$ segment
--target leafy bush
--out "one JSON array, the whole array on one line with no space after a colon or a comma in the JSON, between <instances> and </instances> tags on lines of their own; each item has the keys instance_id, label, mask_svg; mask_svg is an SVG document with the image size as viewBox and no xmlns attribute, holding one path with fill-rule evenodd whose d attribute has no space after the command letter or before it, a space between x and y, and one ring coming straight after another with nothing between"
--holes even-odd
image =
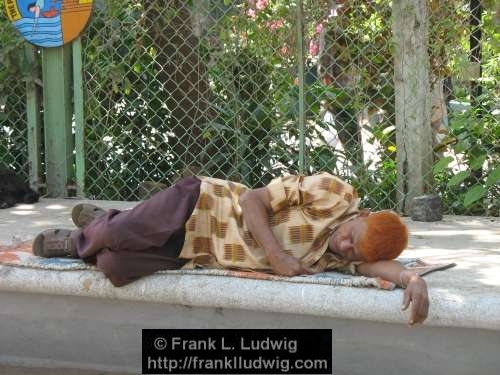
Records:
<instances>
[{"instance_id":1,"label":"leafy bush","mask_svg":"<svg viewBox=\"0 0 500 375\"><path fill-rule=\"evenodd\" d=\"M451 117L449 138L453 143L448 153L435 164L433 169L437 186L437 190L442 195L445 205L450 213L459 214L470 214L499 216L500 204L500 126L498 109L495 110L496 100L487 92L477 99L482 103L480 107L468 109Z\"/></svg>"}]
</instances>

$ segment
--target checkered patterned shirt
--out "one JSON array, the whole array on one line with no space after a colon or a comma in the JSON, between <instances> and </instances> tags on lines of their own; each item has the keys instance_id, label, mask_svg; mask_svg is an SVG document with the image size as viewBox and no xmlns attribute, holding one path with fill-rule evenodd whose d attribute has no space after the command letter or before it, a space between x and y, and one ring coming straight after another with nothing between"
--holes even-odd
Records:
<instances>
[{"instance_id":1,"label":"checkered patterned shirt","mask_svg":"<svg viewBox=\"0 0 500 375\"><path fill-rule=\"evenodd\" d=\"M337 226L357 215L359 200L353 187L340 179L327 173L321 173L313 176L288 176L275 179L266 186L270 194L272 211L268 218L271 229L285 252L301 260L305 266L310 267L317 273L327 269L343 269L354 272L355 262L342 261L328 251L328 238ZM184 245L179 257L191 260L184 268L198 266L263 271L272 271L263 249L248 230L239 202L239 196L249 188L241 184L209 177L200 177L201 182L199 199L193 212L186 224L186 233Z\"/></svg>"}]
</instances>

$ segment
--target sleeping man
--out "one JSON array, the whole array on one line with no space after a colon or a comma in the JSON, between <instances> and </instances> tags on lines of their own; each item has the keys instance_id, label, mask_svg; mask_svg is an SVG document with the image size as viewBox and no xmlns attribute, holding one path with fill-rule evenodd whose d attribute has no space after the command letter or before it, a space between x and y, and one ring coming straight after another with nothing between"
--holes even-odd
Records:
<instances>
[{"instance_id":1,"label":"sleeping man","mask_svg":"<svg viewBox=\"0 0 500 375\"><path fill-rule=\"evenodd\" d=\"M411 306L408 324L423 323L427 316L429 304L426 283L421 277L394 260L407 246L408 230L396 213L388 210L372 213L358 210L359 200L353 186L326 172L311 176L288 176L275 179L263 188L250 189L239 183L207 177L187 177L129 210L121 211L113 209L106 211L89 204L78 204L71 213L78 230L55 229L42 232L34 239L33 252L37 255L46 257L63 256L78 257L97 266L109 279L113 285L119 287L160 270L184 268L205 267L260 271L289 276L322 272L326 270L346 270L354 274L387 279L405 288L403 310Z\"/></svg>"}]
</instances>

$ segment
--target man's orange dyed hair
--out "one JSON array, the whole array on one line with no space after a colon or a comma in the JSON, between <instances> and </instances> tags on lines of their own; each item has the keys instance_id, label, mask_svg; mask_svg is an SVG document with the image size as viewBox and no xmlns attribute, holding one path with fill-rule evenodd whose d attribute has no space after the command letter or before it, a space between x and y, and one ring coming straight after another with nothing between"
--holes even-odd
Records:
<instances>
[{"instance_id":1,"label":"man's orange dyed hair","mask_svg":"<svg viewBox=\"0 0 500 375\"><path fill-rule=\"evenodd\" d=\"M366 225L366 231L358 246L359 250L367 261L387 260L396 259L406 247L408 242L408 230L406 226L395 212L386 210L374 213L363 218Z\"/></svg>"}]
</instances>

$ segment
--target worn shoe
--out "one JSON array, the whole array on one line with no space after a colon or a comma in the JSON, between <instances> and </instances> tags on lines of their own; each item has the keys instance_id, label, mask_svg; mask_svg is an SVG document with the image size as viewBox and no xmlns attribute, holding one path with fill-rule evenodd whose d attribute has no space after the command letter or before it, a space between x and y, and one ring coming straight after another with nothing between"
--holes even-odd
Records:
<instances>
[{"instance_id":1,"label":"worn shoe","mask_svg":"<svg viewBox=\"0 0 500 375\"><path fill-rule=\"evenodd\" d=\"M42 232L35 237L32 248L33 254L41 257L45 257L49 258L54 257L62 257L66 256L77 257L76 245L71 237L72 230L62 229L50 229Z\"/></svg>"},{"instance_id":2,"label":"worn shoe","mask_svg":"<svg viewBox=\"0 0 500 375\"><path fill-rule=\"evenodd\" d=\"M79 228L82 228L86 226L95 219L100 216L106 213L106 210L92 204L84 203L80 203L73 207L71 215L73 223Z\"/></svg>"}]
</instances>

